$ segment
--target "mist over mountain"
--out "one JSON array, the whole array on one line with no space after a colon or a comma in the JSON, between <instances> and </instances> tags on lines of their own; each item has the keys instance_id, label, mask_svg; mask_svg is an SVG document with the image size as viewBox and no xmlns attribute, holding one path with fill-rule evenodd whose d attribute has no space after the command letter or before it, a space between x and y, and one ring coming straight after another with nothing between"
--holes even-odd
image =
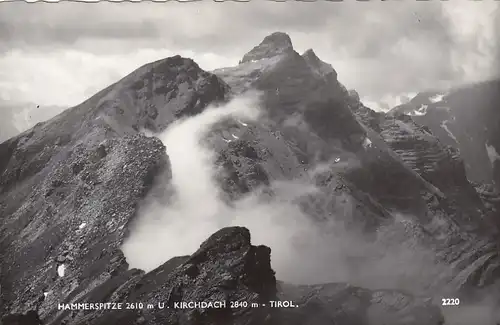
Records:
<instances>
[{"instance_id":1,"label":"mist over mountain","mask_svg":"<svg viewBox=\"0 0 500 325\"><path fill-rule=\"evenodd\" d=\"M450 94L421 94L387 113L377 112L364 105L357 92L344 87L334 66L321 60L313 49L297 52L288 33L274 32L250 49L236 65L207 72L191 59L175 56L146 64L76 106L64 110L48 120L29 127L0 144L0 297L0 312L4 324L256 324L460 325L465 324L494 325L498 322L498 279L500 275L498 194L499 142L498 81L451 90ZM103 302L154 305L126 310L79 310L70 304ZM226 308L176 307L179 302L227 302ZM297 307L273 308L271 301L292 301ZM479 143L485 150L476 165L471 160ZM459 301L458 306L443 306L443 297ZM446 127L453 122L460 133L449 134ZM230 301L242 301L245 305L231 306ZM171 308L159 308L159 301Z\"/></svg>"},{"instance_id":2,"label":"mist over mountain","mask_svg":"<svg viewBox=\"0 0 500 325\"><path fill-rule=\"evenodd\" d=\"M61 112L67 108L53 105L42 106L32 103L24 103L9 101L4 101L0 100L0 113L2 114L2 118L0 122L0 143L19 134L20 133L29 129L35 125L36 123L43 122Z\"/></svg>"}]
</instances>

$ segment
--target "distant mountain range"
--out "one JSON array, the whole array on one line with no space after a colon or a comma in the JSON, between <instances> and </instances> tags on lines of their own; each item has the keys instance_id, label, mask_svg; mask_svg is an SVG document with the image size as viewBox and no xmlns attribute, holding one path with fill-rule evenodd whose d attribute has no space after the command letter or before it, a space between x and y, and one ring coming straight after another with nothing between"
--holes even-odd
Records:
<instances>
[{"instance_id":1,"label":"distant mountain range","mask_svg":"<svg viewBox=\"0 0 500 325\"><path fill-rule=\"evenodd\" d=\"M2 119L0 122L0 143L32 127L37 123L42 122L56 115L68 107L64 107L53 105L38 105L34 103L25 103L0 100L0 112L2 115Z\"/></svg>"},{"instance_id":2,"label":"distant mountain range","mask_svg":"<svg viewBox=\"0 0 500 325\"><path fill-rule=\"evenodd\" d=\"M419 94L407 104L381 114L363 105L355 91L344 88L332 66L320 60L312 50L297 54L288 35L278 32L270 35L245 55L237 66L205 72L193 60L176 56L145 65L76 106L0 144L0 286L0 314L4 315L3 324L37 324L40 317L44 324L204 324L290 325L309 324L392 324L421 325L444 324L444 317L434 298L447 294L474 303L474 292L494 286L500 275L498 202L494 184L500 184L499 136L498 81L471 86L444 94ZM252 246L248 229L228 226L215 233L191 255L173 258L149 273L129 268L120 247L139 205L161 175L167 184L172 175L168 151L157 138L144 136L141 131L160 132L179 119L199 115L211 104L221 105L252 89L261 92L261 105L266 114L256 122L230 119L219 122L204 141L216 152L215 162L220 168L217 181L229 204L249 193L260 190L272 200L275 182L305 179L319 189L296 202L318 228L327 228L334 218L361 239L373 240L373 248L382 245L378 236L382 230L385 248L372 257L368 251L345 260L351 277L367 282L383 277L371 265L369 259L383 259L391 267L392 252L407 244L409 253L421 247L430 252L433 265L440 265L439 272L419 268L415 281L402 280L400 288L364 288L356 283L323 283L315 285L296 285L279 281L271 268L271 250L266 246ZM171 309L96 310L80 311L57 309L58 304L101 302L156 304L163 300ZM176 301L249 301L250 306L218 309L174 309ZM292 300L298 308L270 308L269 300ZM326 269L340 267L327 261L316 267ZM338 243L333 236L321 243L333 247ZM415 262L417 254L407 257Z\"/></svg>"}]
</instances>

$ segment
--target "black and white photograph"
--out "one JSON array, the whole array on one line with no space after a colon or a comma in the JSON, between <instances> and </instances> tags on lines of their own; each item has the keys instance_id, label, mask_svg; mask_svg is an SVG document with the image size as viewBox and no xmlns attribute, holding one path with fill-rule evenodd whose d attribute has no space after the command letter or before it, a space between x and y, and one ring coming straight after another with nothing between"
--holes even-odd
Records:
<instances>
[{"instance_id":1,"label":"black and white photograph","mask_svg":"<svg viewBox=\"0 0 500 325\"><path fill-rule=\"evenodd\" d=\"M500 325L500 1L490 0L371 0L127 1L69 0L0 0L0 325Z\"/></svg>"}]
</instances>

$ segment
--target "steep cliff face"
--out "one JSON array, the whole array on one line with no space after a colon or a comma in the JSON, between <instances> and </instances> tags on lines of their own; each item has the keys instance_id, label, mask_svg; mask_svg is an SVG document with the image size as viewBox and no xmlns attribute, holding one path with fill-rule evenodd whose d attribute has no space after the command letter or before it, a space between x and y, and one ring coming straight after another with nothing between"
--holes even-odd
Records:
<instances>
[{"instance_id":1,"label":"steep cliff face","mask_svg":"<svg viewBox=\"0 0 500 325\"><path fill-rule=\"evenodd\" d=\"M377 113L361 104L355 96L352 96L351 106L357 118L370 128L377 132L402 161L425 180L434 186L458 208L471 219L480 219L487 215L488 222L494 223L494 216L484 204L474 186L468 179L465 166L459 151L455 147L443 144L439 138L435 136L429 128L418 124L414 121L414 117L400 113L384 114Z\"/></svg>"},{"instance_id":2,"label":"steep cliff face","mask_svg":"<svg viewBox=\"0 0 500 325\"><path fill-rule=\"evenodd\" d=\"M161 131L177 119L199 114L211 103L219 103L248 90L260 90L264 116L253 122L228 118L215 125L204 140L216 154L215 164L221 169L217 181L229 205L244 195L258 190L272 198L278 181L299 181L314 186L317 190L297 198L296 203L318 228L328 228L332 220L339 221L358 236L377 245L381 229L391 227L397 238L383 236L388 248L411 241L430 249L433 259L448 271L428 281L423 275L421 293L431 296L444 288L455 293L461 289L484 287L499 277L500 262L495 234L483 215L494 208L486 205L486 189L478 193L465 177L465 170L457 152L443 145L428 131L405 116L388 116L371 111L339 82L335 70L309 50L301 55L294 50L288 34L274 33L245 55L238 66L220 69L210 73L203 71L191 60L177 56L146 65L82 103L0 145L0 255L4 257L0 270L0 314L11 314L2 320L7 324L21 320L37 321L32 311L46 324L332 324L443 324L442 314L430 301L394 290L371 290L345 283L302 286L277 283L270 262L270 249L264 246L252 246L248 229L237 227L224 228L214 234L192 255L174 258L148 273L128 267L120 247L143 199L154 184L168 185L172 176L166 148L157 138L142 136L140 130ZM150 309L77 311L58 309L57 305L81 302L145 303L157 306ZM239 301L250 303L239 308L172 308L179 301ZM353 273L363 273L364 259L379 258L365 253L346 262ZM299 305L295 309L271 308L269 300L292 300ZM331 238L323 243L334 245L336 238ZM157 308L158 301L171 308ZM334 270L338 265L321 265Z\"/></svg>"},{"instance_id":3,"label":"steep cliff face","mask_svg":"<svg viewBox=\"0 0 500 325\"><path fill-rule=\"evenodd\" d=\"M412 236L421 237L421 241L436 250L436 255L447 263L459 260L453 265L458 287L474 283L489 283L498 266L497 243L494 237L496 231L488 209L466 177L464 165L457 151L441 143L429 130L414 123L411 119L401 115L397 117L376 113L362 105L355 93L347 91L337 79L335 71L327 64L323 62L310 50L299 56L290 44L284 45L289 39L280 36L280 41L275 44L276 50L271 50L272 36L246 55L256 52L260 55L250 60L244 60L237 66L213 71L239 92L254 88L264 91L263 101L272 123L271 129L280 135L277 140L292 151L292 160L279 155L272 157L274 162L280 161L279 166L286 166L285 161L294 163L280 174L265 168L260 173L266 179L299 177L293 170L310 170L319 163L330 164L330 170L321 174L318 181L323 192L313 199L308 198L304 204L307 212L317 219L324 220L339 213L339 202L345 201L345 196L354 207L346 219L366 225L366 229L373 229L403 213L418 230L413 232ZM265 147L269 142L260 140L262 135L270 132L259 125L250 130L243 128L247 143L256 142L256 148ZM231 182L245 183L245 172L233 174ZM234 157L230 149L219 148L225 156ZM341 162L346 163L347 169L334 167ZM476 254L483 257L474 262L471 257ZM473 267L466 270L465 266L472 263ZM265 50L258 50L261 45Z\"/></svg>"},{"instance_id":4,"label":"steep cliff face","mask_svg":"<svg viewBox=\"0 0 500 325\"><path fill-rule=\"evenodd\" d=\"M431 222L422 228L425 232L433 233L431 237L445 239L444 241L434 241L434 245L441 247L444 260L449 262L459 258L451 264L455 266L471 263L471 266L460 272L456 279L461 285L475 281L482 277L478 272L482 272L486 275L495 273L499 262L495 261L498 250L498 244L495 237L498 230L497 197L494 190L487 186L474 184L467 179L467 175L462 158L458 149L445 144L432 132L430 127L420 125L415 122L417 115L410 116L397 112L389 114L383 114L374 112L360 103L358 97L351 93L351 107L359 120L380 136L406 165L410 167L420 176L434 188L435 198L426 195L430 214ZM470 259L472 253L484 256L474 261ZM436 226L445 219L446 227ZM477 283L484 283L482 279ZM457 235L460 239L456 240Z\"/></svg>"},{"instance_id":5,"label":"steep cliff face","mask_svg":"<svg viewBox=\"0 0 500 325\"><path fill-rule=\"evenodd\" d=\"M500 137L499 129L500 123L500 116L498 112L498 103L500 91L500 80L494 80L474 85L453 89L446 93L428 92L419 94L407 104L392 108L391 113L401 112L410 115L418 124L426 126L444 143L460 150L460 155L464 159L468 178L476 182L487 183L496 182L498 190L500 162L500 145L499 141Z\"/></svg>"}]
</instances>

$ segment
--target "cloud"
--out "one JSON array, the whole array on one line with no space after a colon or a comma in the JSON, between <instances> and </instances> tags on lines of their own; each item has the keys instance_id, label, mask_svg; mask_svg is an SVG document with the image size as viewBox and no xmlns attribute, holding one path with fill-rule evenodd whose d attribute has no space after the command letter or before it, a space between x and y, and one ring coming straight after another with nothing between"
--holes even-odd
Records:
<instances>
[{"instance_id":1,"label":"cloud","mask_svg":"<svg viewBox=\"0 0 500 325\"><path fill-rule=\"evenodd\" d=\"M204 145L205 134L219 121L230 118L246 121L255 121L264 115L259 114L258 101L253 97L238 98L223 106L209 108L197 116L179 120L158 136L166 146L172 168L172 179L158 178L154 189L143 203L135 220L129 227L130 233L121 247L130 267L150 271L173 257L192 254L206 238L223 226L245 226L251 231L253 245L263 244L271 247L271 262L278 279L289 283L314 284L333 282L343 282L371 289L395 289L435 298L435 304L440 305L442 297L454 297L453 291L445 285L451 278L450 267L436 262L434 252L421 246L416 238L414 220L403 215L395 215L395 220L379 227L373 239L367 239L351 228L347 231L341 221L354 208L348 199L341 198L334 204L334 210L320 211L330 222L319 224L312 218L298 205L307 197L318 193L318 189L309 181L330 168L322 165L310 170L310 178L272 182L274 197L263 196L261 192L255 191L229 205L221 197L220 189L215 179L218 168L214 164L214 152ZM450 309L443 309L447 323L454 325L476 323L494 325L498 317L495 307L495 288L486 288L481 293L481 301L471 304L463 301L458 312Z\"/></svg>"},{"instance_id":2,"label":"cloud","mask_svg":"<svg viewBox=\"0 0 500 325\"><path fill-rule=\"evenodd\" d=\"M130 73L144 64L178 54L187 57L196 57L198 64L206 69L214 69L222 62L227 62L227 58L209 52L200 54L187 50L175 52L170 50L148 49L138 49L121 54L114 54L98 55L93 53L74 50L65 50L61 49L45 53L22 50L14 50L4 55L0 62L0 99L12 102L28 101L42 105L74 106ZM234 63L239 59L234 58Z\"/></svg>"},{"instance_id":3,"label":"cloud","mask_svg":"<svg viewBox=\"0 0 500 325\"><path fill-rule=\"evenodd\" d=\"M141 208L138 216L130 229L130 234L123 244L122 249L130 266L149 271L175 256L192 254L209 235L224 226L244 226L250 229L253 243L270 246L272 250L272 265L280 280L297 283L348 282L370 288L390 288L405 289L417 292L425 289L446 274L446 268L433 262L435 255L418 246L402 230L404 221L382 227L375 241L371 241L344 229L342 222L328 216L336 211L320 211L319 219L312 218L300 203L319 191L308 178L272 182L274 196L270 197L256 191L228 205L221 195L219 186L215 179L218 169L214 163L214 153L201 142L205 135L216 122L229 117L250 121L259 117L256 99L246 97L237 99L222 107L210 108L197 116L179 121L158 136L166 146L172 167L172 181L168 184L160 182ZM339 198L335 208L338 213L346 214L353 209L348 198ZM310 171L311 177L324 171L324 166L318 166ZM329 224L318 224L313 220L325 220L330 219Z\"/></svg>"},{"instance_id":4,"label":"cloud","mask_svg":"<svg viewBox=\"0 0 500 325\"><path fill-rule=\"evenodd\" d=\"M397 97L408 93L486 79L498 74L498 29L499 3L492 1L442 1L338 2L320 1L309 3L297 1L278 2L254 0L246 3L199 1L188 3L103 3L88 4L78 3L38 4L16 3L2 4L0 15L0 65L12 67L9 72L0 75L0 82L15 101L20 97L37 100L44 94L44 102L77 104L91 94L153 58L174 54L188 54L206 69L234 65L242 56L271 32L280 31L289 33L297 50L301 52L311 47L324 60L332 64L339 74L340 80L349 88L356 88L361 97L376 103L384 102L381 97ZM71 86L68 92L54 91L50 88L60 89L58 78ZM32 74L48 81L46 86L32 79ZM79 62L77 56L87 58Z\"/></svg>"}]
</instances>

